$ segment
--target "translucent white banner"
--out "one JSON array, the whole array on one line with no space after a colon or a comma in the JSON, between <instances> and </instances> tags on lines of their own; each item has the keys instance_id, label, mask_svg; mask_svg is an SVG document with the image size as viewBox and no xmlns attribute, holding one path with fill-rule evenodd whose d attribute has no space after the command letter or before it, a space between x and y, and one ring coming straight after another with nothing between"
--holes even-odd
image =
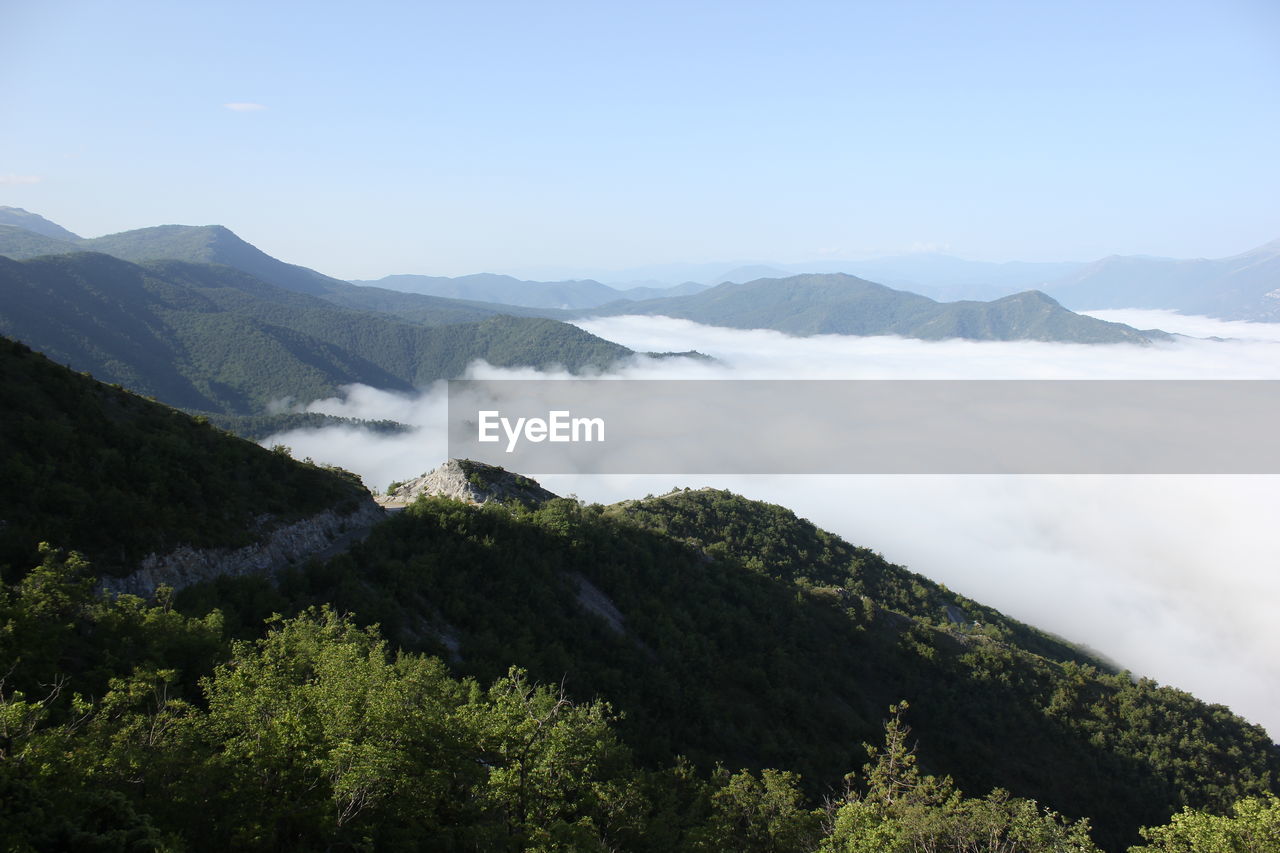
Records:
<instances>
[{"instance_id":1,"label":"translucent white banner","mask_svg":"<svg viewBox=\"0 0 1280 853\"><path fill-rule=\"evenodd\" d=\"M1280 474L1280 381L882 380L455 380L449 382L449 454L531 474Z\"/></svg>"}]
</instances>

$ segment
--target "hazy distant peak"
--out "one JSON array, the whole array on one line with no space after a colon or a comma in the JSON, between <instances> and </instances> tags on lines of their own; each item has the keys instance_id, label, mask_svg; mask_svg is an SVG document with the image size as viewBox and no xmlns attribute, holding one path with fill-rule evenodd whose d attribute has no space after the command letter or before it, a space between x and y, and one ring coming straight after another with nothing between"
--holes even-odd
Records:
<instances>
[{"instance_id":1,"label":"hazy distant peak","mask_svg":"<svg viewBox=\"0 0 1280 853\"><path fill-rule=\"evenodd\" d=\"M1280 238L1277 238L1240 254L1228 259L1266 258L1280 255Z\"/></svg>"},{"instance_id":2,"label":"hazy distant peak","mask_svg":"<svg viewBox=\"0 0 1280 853\"><path fill-rule=\"evenodd\" d=\"M50 221L39 215L18 207L0 206L0 224L15 226L30 232L55 239L72 241L80 239L78 235Z\"/></svg>"},{"instance_id":3,"label":"hazy distant peak","mask_svg":"<svg viewBox=\"0 0 1280 853\"><path fill-rule=\"evenodd\" d=\"M748 265L732 269L722 275L708 279L708 284L717 285L723 283L742 283L758 279L785 278L790 274L786 271L767 265Z\"/></svg>"},{"instance_id":4,"label":"hazy distant peak","mask_svg":"<svg viewBox=\"0 0 1280 853\"><path fill-rule=\"evenodd\" d=\"M1043 291L1036 289L1030 289L995 300L995 302L1002 302L1019 301L1031 303L1039 303L1050 306L1061 307L1058 301Z\"/></svg>"}]
</instances>

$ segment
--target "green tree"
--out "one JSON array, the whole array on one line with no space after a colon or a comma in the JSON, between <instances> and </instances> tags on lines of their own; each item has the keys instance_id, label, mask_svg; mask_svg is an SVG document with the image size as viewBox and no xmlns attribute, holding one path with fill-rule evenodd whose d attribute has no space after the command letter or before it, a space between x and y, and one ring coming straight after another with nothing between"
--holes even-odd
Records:
<instances>
[{"instance_id":1,"label":"green tree","mask_svg":"<svg viewBox=\"0 0 1280 853\"><path fill-rule=\"evenodd\" d=\"M332 837L362 837L380 824L383 835L405 822L416 823L419 836L439 828L453 800L452 793L475 782L481 770L467 760L458 710L472 698L470 686L451 679L438 659L400 654L392 658L375 628L362 629L327 608L309 610L296 619L275 621L265 639L235 645L231 661L217 668L205 684L209 713L199 721L197 735L210 755L205 772L218 793L229 845L245 849L319 846Z\"/></svg>"},{"instance_id":2,"label":"green tree","mask_svg":"<svg viewBox=\"0 0 1280 853\"><path fill-rule=\"evenodd\" d=\"M1042 810L1034 801L1012 797L999 788L981 799L965 798L948 777L939 779L920 771L914 746L908 746L909 727L901 720L908 704L904 702L891 707L882 748L867 746L870 761L864 768L865 791L859 793L851 789L844 803L835 810L830 833L820 848L824 853L1051 853L1099 853L1089 836L1089 826L1086 820L1069 823L1050 810Z\"/></svg>"},{"instance_id":3,"label":"green tree","mask_svg":"<svg viewBox=\"0 0 1280 853\"><path fill-rule=\"evenodd\" d=\"M757 777L747 770L731 775L721 768L712 777L711 816L705 827L694 835L693 848L697 850L732 850L747 853L786 853L812 850L821 837L821 810L808 808L799 787L799 778L795 773L766 769Z\"/></svg>"},{"instance_id":4,"label":"green tree","mask_svg":"<svg viewBox=\"0 0 1280 853\"><path fill-rule=\"evenodd\" d=\"M1270 795L1266 797L1248 797L1235 802L1232 815L1221 816L1185 808L1165 826L1144 828L1140 832L1148 844L1129 848L1131 853L1277 853L1280 849L1280 798Z\"/></svg>"}]
</instances>

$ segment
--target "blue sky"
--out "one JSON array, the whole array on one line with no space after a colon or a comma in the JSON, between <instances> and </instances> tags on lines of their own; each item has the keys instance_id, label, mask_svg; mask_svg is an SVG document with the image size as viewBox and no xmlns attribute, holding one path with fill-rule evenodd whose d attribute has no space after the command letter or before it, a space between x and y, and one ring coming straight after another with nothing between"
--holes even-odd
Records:
<instances>
[{"instance_id":1,"label":"blue sky","mask_svg":"<svg viewBox=\"0 0 1280 853\"><path fill-rule=\"evenodd\" d=\"M25 207L87 236L163 223L224 224L273 255L342 277L371 278L398 272L456 274L553 266L587 271L655 263L750 260L790 262L936 249L974 259L1086 260L1112 253L1222 257L1280 236L1280 4L1267 0L1200 2L687 2L255 3L0 1L0 203Z\"/></svg>"}]
</instances>

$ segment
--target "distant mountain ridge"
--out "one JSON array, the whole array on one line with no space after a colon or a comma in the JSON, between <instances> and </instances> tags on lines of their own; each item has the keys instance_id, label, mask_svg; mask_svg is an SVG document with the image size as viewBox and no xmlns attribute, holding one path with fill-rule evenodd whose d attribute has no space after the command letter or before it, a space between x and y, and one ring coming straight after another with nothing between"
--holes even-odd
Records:
<instances>
[{"instance_id":1,"label":"distant mountain ridge","mask_svg":"<svg viewBox=\"0 0 1280 853\"><path fill-rule=\"evenodd\" d=\"M847 274L944 301L988 300L1031 289L1041 290L1075 311L1111 308L1161 308L1231 319L1280 321L1280 242L1279 238L1236 255L1215 259L1182 259L1141 255L1114 255L1091 262L993 262L968 260L936 252L923 252L856 260L817 259L798 263L746 261L693 264L666 264L591 274L594 278L617 287L628 281L641 279L657 287L688 279L713 285L727 282L741 283L758 278L784 278L799 274Z\"/></svg>"},{"instance_id":2,"label":"distant mountain ridge","mask_svg":"<svg viewBox=\"0 0 1280 853\"><path fill-rule=\"evenodd\" d=\"M749 329L771 329L801 336L824 334L859 335L898 335L928 340L959 338L974 340L1029 340L1086 343L1145 343L1169 337L1161 331L1142 332L1121 324L1109 323L1070 312L1044 293L1029 291L989 302L940 303L928 298L843 274L809 274L780 279L762 279L741 284L727 283L695 295L633 303L615 303L592 312L597 315L643 314L676 317L710 325Z\"/></svg>"},{"instance_id":3,"label":"distant mountain ridge","mask_svg":"<svg viewBox=\"0 0 1280 853\"><path fill-rule=\"evenodd\" d=\"M1237 255L1224 258L1183 260L1137 256L1111 256L1097 261L1050 285L1046 289L1065 304L1080 310L1119 308L1173 309L1188 314L1201 314L1231 320L1280 321L1280 243L1278 239Z\"/></svg>"},{"instance_id":4,"label":"distant mountain ridge","mask_svg":"<svg viewBox=\"0 0 1280 853\"><path fill-rule=\"evenodd\" d=\"M78 235L52 222L37 214L29 212L22 208L6 206L0 206L0 225L17 227L42 236L56 240L74 241L81 239Z\"/></svg>"},{"instance_id":5,"label":"distant mountain ridge","mask_svg":"<svg viewBox=\"0 0 1280 853\"><path fill-rule=\"evenodd\" d=\"M376 287L431 296L533 308L568 310L593 307L622 299L637 300L689 294L706 289L704 285L689 282L667 288L643 287L620 290L590 279L547 282L522 280L511 276L488 273L482 273L451 278L421 275L391 275L375 281L355 280L352 284L367 287Z\"/></svg>"}]
</instances>

